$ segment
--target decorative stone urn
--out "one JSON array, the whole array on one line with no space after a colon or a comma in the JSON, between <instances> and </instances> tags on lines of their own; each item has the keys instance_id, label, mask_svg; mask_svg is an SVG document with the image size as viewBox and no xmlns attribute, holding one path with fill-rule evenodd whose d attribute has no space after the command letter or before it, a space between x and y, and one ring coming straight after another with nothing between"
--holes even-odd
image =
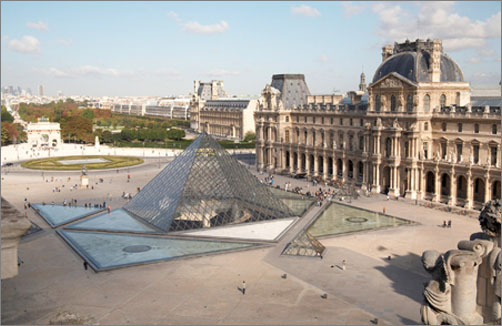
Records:
<instances>
[{"instance_id":1,"label":"decorative stone urn","mask_svg":"<svg viewBox=\"0 0 502 326\"><path fill-rule=\"evenodd\" d=\"M501 265L502 261L500 241L501 229L501 209L502 203L500 199L486 203L479 217L482 232L472 234L469 240L459 241L457 250L450 250L443 254L433 250L425 251L422 256L422 262L426 270L432 274L433 279L426 284L424 291L424 302L421 308L422 323L430 325L501 324Z\"/></svg>"}]
</instances>

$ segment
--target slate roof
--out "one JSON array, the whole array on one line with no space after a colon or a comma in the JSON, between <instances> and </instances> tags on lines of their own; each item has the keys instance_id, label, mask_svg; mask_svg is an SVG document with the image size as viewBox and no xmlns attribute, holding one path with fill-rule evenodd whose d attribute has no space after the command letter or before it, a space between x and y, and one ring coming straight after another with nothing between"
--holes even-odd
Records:
<instances>
[{"instance_id":1,"label":"slate roof","mask_svg":"<svg viewBox=\"0 0 502 326\"><path fill-rule=\"evenodd\" d=\"M275 88L281 92L281 97L285 108L290 108L297 107L304 104L307 104L307 96L311 95L307 85L303 74L279 74L272 76L272 80L271 87Z\"/></svg>"}]
</instances>

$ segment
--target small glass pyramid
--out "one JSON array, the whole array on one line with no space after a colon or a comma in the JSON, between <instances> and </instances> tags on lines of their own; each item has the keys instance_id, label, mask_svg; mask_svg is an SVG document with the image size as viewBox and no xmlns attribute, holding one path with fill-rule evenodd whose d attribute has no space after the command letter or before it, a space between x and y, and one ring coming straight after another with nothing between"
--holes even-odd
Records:
<instances>
[{"instance_id":1,"label":"small glass pyramid","mask_svg":"<svg viewBox=\"0 0 502 326\"><path fill-rule=\"evenodd\" d=\"M228 153L211 137L203 133L182 153L154 178L128 203L123 207L126 211L154 226L158 229L167 232L204 228L224 225L276 219L294 216L294 213L265 186L234 158Z\"/></svg>"},{"instance_id":2,"label":"small glass pyramid","mask_svg":"<svg viewBox=\"0 0 502 326\"><path fill-rule=\"evenodd\" d=\"M320 255L324 252L325 248L320 242L307 231L299 233L285 248L282 253L284 255L307 256L316 256Z\"/></svg>"}]
</instances>

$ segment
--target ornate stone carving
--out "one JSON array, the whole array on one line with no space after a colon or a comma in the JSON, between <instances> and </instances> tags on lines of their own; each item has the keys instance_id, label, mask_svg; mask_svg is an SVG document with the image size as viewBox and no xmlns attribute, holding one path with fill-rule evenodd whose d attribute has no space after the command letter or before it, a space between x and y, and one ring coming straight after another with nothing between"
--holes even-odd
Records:
<instances>
[{"instance_id":1,"label":"ornate stone carving","mask_svg":"<svg viewBox=\"0 0 502 326\"><path fill-rule=\"evenodd\" d=\"M501 318L501 293L500 289L502 261L500 242L501 200L486 203L479 217L481 227L484 233L474 233L469 240L458 242L458 250L451 250L443 254L433 250L424 252L422 256L422 262L425 269L432 274L432 279L426 286L424 290L424 302L421 308L422 321L426 324L436 325L443 324L500 324Z\"/></svg>"},{"instance_id":2,"label":"ornate stone carving","mask_svg":"<svg viewBox=\"0 0 502 326\"><path fill-rule=\"evenodd\" d=\"M383 80L381 84L380 85L381 87L390 88L398 88L403 87L403 83L397 79L395 78L388 78L384 80Z\"/></svg>"}]
</instances>

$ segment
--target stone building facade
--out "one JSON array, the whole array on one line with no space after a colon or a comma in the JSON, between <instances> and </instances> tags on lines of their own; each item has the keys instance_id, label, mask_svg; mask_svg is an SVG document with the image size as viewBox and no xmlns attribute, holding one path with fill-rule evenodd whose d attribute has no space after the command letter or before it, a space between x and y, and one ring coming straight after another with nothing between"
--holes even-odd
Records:
<instances>
[{"instance_id":1,"label":"stone building facade","mask_svg":"<svg viewBox=\"0 0 502 326\"><path fill-rule=\"evenodd\" d=\"M500 134L500 99L470 97L470 84L464 80L461 68L443 52L441 40L417 40L383 47L382 61L366 91L363 73L358 91L350 92L344 97L306 95L304 103L286 106L281 91L268 84L263 91L255 117L257 140L257 169L282 173L305 173L309 176L346 183L351 183L364 189L414 199L427 200L468 208L480 208L483 203L493 198L500 198L501 161Z\"/></svg>"},{"instance_id":2,"label":"stone building facade","mask_svg":"<svg viewBox=\"0 0 502 326\"><path fill-rule=\"evenodd\" d=\"M190 105L190 125L191 129L197 132L205 132L213 136L223 138L234 140L243 140L246 133L255 131L254 115L257 105L257 100L221 97L228 95L223 89L223 81L213 81L210 83L194 82L194 93Z\"/></svg>"}]
</instances>

